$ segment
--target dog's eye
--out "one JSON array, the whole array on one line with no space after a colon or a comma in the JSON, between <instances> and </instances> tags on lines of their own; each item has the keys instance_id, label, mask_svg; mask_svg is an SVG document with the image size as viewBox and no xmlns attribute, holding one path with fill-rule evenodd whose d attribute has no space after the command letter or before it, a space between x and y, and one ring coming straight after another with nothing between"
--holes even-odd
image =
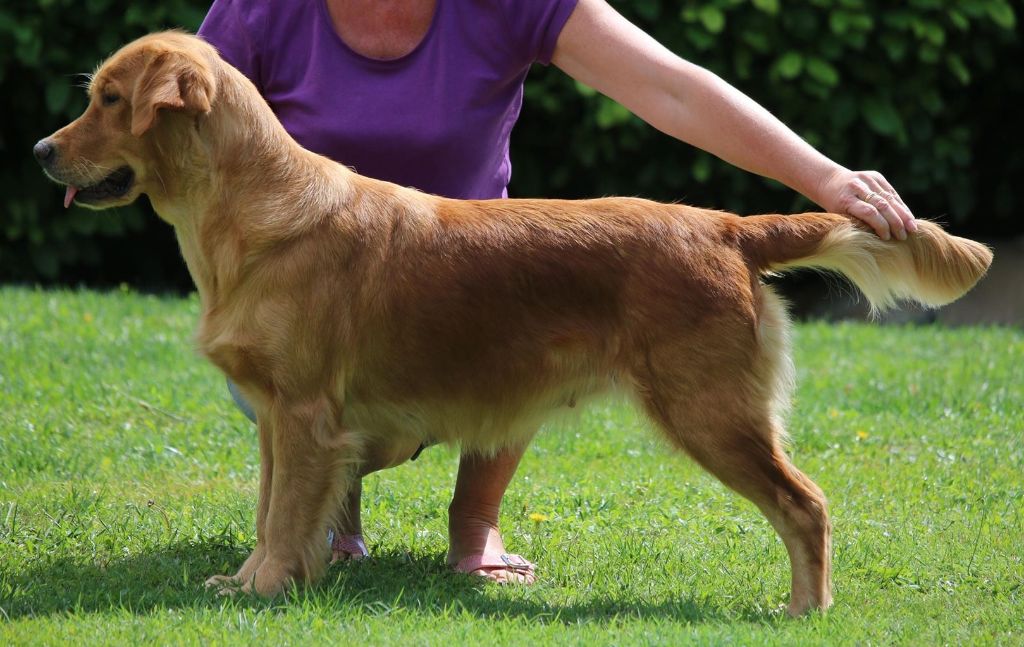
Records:
<instances>
[{"instance_id":1,"label":"dog's eye","mask_svg":"<svg viewBox=\"0 0 1024 647\"><path fill-rule=\"evenodd\" d=\"M102 105L107 106L111 106L115 104L119 101L121 97L117 94L113 93L104 93L101 98Z\"/></svg>"}]
</instances>

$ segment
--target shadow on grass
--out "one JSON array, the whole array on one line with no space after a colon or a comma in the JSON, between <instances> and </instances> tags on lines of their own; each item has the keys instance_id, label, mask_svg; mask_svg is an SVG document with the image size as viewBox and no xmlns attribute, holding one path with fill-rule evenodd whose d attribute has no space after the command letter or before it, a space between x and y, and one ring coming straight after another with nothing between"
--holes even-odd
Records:
<instances>
[{"instance_id":1,"label":"shadow on grass","mask_svg":"<svg viewBox=\"0 0 1024 647\"><path fill-rule=\"evenodd\" d=\"M734 607L725 610L707 601L682 597L672 601L647 602L606 597L566 604L546 603L543 588L552 586L544 581L526 598L516 592L507 597L485 594L486 581L448 572L442 555L426 556L386 553L361 562L334 564L316 586L298 589L288 597L266 600L249 595L226 599L204 589L203 582L214 573L234 572L249 553L241 548L215 543L178 543L153 551L99 565L66 558L49 561L34 568L0 577L0 615L12 619L71 613L99 613L118 610L141 615L167 609L236 608L279 608L309 598L315 608L342 611L361 607L373 615L397 606L428 616L447 614L452 608L484 619L517 617L562 624L630 618L647 618L685 622L739 621L766 622L772 617L762 609Z\"/></svg>"}]
</instances>

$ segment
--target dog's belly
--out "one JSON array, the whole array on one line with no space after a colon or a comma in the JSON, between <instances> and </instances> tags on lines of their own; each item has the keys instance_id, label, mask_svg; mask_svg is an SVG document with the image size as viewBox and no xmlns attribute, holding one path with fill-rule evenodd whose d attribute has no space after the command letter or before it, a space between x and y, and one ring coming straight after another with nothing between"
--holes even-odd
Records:
<instances>
[{"instance_id":1,"label":"dog's belly","mask_svg":"<svg viewBox=\"0 0 1024 647\"><path fill-rule=\"evenodd\" d=\"M618 381L611 374L577 379L545 389L528 393L508 393L507 397L487 398L460 397L398 400L347 398L343 420L344 428L367 434L370 439L381 442L414 441L418 443L441 442L460 446L464 450L489 452L505 447L526 444L544 421L558 414L578 410L592 397L615 390Z\"/></svg>"}]
</instances>

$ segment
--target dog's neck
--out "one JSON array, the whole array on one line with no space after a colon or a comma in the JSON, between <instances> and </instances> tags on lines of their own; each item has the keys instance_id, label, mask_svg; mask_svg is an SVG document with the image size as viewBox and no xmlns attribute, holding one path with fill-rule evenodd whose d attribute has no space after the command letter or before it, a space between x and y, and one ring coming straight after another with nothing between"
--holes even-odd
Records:
<instances>
[{"instance_id":1,"label":"dog's neck","mask_svg":"<svg viewBox=\"0 0 1024 647\"><path fill-rule=\"evenodd\" d=\"M224 67L218 77L218 95L211 112L188 125L192 132L178 134L186 136L205 168L177 169L168 176L191 178L180 186L169 188L168 198L150 196L157 212L175 227L182 253L204 304L211 308L230 296L254 260L275 246L308 232L328 219L348 211L355 174L342 166L302 148L289 135L249 81L234 69Z\"/></svg>"}]
</instances>

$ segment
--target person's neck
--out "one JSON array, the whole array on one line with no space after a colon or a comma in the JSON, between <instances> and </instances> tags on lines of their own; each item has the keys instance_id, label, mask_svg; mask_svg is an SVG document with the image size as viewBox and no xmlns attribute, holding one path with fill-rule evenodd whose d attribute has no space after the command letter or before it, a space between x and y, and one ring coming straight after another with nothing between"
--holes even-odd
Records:
<instances>
[{"instance_id":1,"label":"person's neck","mask_svg":"<svg viewBox=\"0 0 1024 647\"><path fill-rule=\"evenodd\" d=\"M412 52L424 38L433 19L438 0L325 0L335 31L348 47L365 57L383 60L400 58Z\"/></svg>"}]
</instances>

